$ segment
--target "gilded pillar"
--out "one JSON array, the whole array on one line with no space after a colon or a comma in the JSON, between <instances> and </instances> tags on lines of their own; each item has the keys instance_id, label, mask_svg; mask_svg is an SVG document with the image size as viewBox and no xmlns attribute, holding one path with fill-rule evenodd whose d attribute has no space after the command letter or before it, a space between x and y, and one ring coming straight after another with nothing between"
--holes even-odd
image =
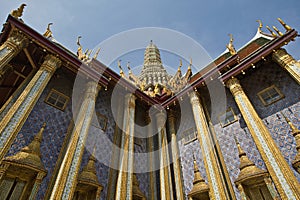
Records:
<instances>
[{"instance_id":1,"label":"gilded pillar","mask_svg":"<svg viewBox=\"0 0 300 200\"><path fill-rule=\"evenodd\" d=\"M112 167L110 168L108 184L107 195L107 199L114 199L115 197L116 186L117 182L118 174L117 166L119 165L120 155L121 138L122 134L122 129L121 129L123 122L122 120L123 118L124 107L123 102L124 100L121 98L119 98L118 103L117 118L117 122L115 126L115 130L113 140L113 151L111 159L111 165Z\"/></svg>"},{"instance_id":2,"label":"gilded pillar","mask_svg":"<svg viewBox=\"0 0 300 200\"><path fill-rule=\"evenodd\" d=\"M149 191L149 200L155 200L157 196L157 190L156 179L156 175L155 170L156 170L155 166L156 158L155 159L154 144L153 127L149 125L151 125L151 120L149 116L146 117L146 122L148 125L148 134L147 143L149 155L149 166L150 164L149 171L149 178L150 182Z\"/></svg>"},{"instance_id":3,"label":"gilded pillar","mask_svg":"<svg viewBox=\"0 0 300 200\"><path fill-rule=\"evenodd\" d=\"M97 82L93 81L89 81L86 85L86 88L83 101L76 117L75 126L72 133L72 137L66 152L57 177L55 183L50 199L52 200L61 199L67 199L71 200L73 198L74 192L76 188L77 180L85 144L92 119L95 107L95 103L98 92L100 88Z\"/></svg>"},{"instance_id":4,"label":"gilded pillar","mask_svg":"<svg viewBox=\"0 0 300 200\"><path fill-rule=\"evenodd\" d=\"M3 72L4 72L6 67L10 60L12 60L22 49L28 45L28 39L19 31L15 29L13 29L10 34L8 38L0 47L0 77Z\"/></svg>"},{"instance_id":5,"label":"gilded pillar","mask_svg":"<svg viewBox=\"0 0 300 200\"><path fill-rule=\"evenodd\" d=\"M57 68L61 65L61 61L56 57L52 55L47 55L43 63L39 69L15 102L11 107L7 113L0 122L0 139L1 137L0 144L0 160L2 160L5 155L10 147L17 134L23 125L38 99Z\"/></svg>"},{"instance_id":6,"label":"gilded pillar","mask_svg":"<svg viewBox=\"0 0 300 200\"><path fill-rule=\"evenodd\" d=\"M169 200L173 199L172 183L171 178L170 169L170 165L168 149L168 144L166 130L165 125L166 117L165 119L165 114L160 112L156 114L157 123L158 131L158 137L159 155L159 159L160 165L159 169L160 179L160 190L161 196L160 196L162 200Z\"/></svg>"},{"instance_id":7,"label":"gilded pillar","mask_svg":"<svg viewBox=\"0 0 300 200\"><path fill-rule=\"evenodd\" d=\"M297 61L289 54L287 52L285 49L278 49L280 50L276 50L272 55L272 59L282 67L295 79L298 84L300 84L300 63Z\"/></svg>"},{"instance_id":8,"label":"gilded pillar","mask_svg":"<svg viewBox=\"0 0 300 200\"><path fill-rule=\"evenodd\" d=\"M249 200L249 199L246 194L242 185L240 183L238 186L238 189L240 193L241 200Z\"/></svg>"},{"instance_id":9,"label":"gilded pillar","mask_svg":"<svg viewBox=\"0 0 300 200\"><path fill-rule=\"evenodd\" d=\"M233 95L235 100L251 134L256 145L262 157L271 176L282 199L300 199L300 187L298 182L292 171L282 155L280 151L273 140L269 131L264 124L256 112L253 106L246 95L241 86L239 82L236 78L232 78L226 82L227 87L228 87Z\"/></svg>"},{"instance_id":10,"label":"gilded pillar","mask_svg":"<svg viewBox=\"0 0 300 200\"><path fill-rule=\"evenodd\" d=\"M268 189L273 199L280 199L280 198L273 184L272 185L272 181L270 177L269 176L264 178L264 182L265 182Z\"/></svg>"},{"instance_id":11,"label":"gilded pillar","mask_svg":"<svg viewBox=\"0 0 300 200\"><path fill-rule=\"evenodd\" d=\"M115 198L117 200L131 200L132 198L133 173L134 155L134 128L135 124L134 120L135 116L135 103L136 97L132 94L127 94L125 97L124 115L123 124L123 131L121 145L121 150L119 170L117 181L116 193Z\"/></svg>"},{"instance_id":12,"label":"gilded pillar","mask_svg":"<svg viewBox=\"0 0 300 200\"><path fill-rule=\"evenodd\" d=\"M210 189L210 193L211 199L226 199L226 195L223 188L222 184L222 180L218 170L217 162L215 157L214 156L213 148L209 135L209 129L204 112L203 108L200 102L199 98L195 92L190 93L190 99L194 116L195 123L197 130L197 136L199 140L202 153L203 153L203 158L209 185Z\"/></svg>"},{"instance_id":13,"label":"gilded pillar","mask_svg":"<svg viewBox=\"0 0 300 200\"><path fill-rule=\"evenodd\" d=\"M183 183L182 179L180 162L178 149L178 145L177 141L175 124L176 120L175 115L173 111L170 111L168 114L168 119L169 129L171 136L171 146L173 165L174 173L176 192L176 196L178 200L183 200L184 198L183 187Z\"/></svg>"}]
</instances>

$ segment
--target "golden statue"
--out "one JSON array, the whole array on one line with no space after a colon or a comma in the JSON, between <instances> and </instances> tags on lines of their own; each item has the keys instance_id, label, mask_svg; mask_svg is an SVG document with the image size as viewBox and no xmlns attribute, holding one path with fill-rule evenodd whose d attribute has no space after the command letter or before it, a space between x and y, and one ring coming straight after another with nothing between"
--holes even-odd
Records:
<instances>
[{"instance_id":1,"label":"golden statue","mask_svg":"<svg viewBox=\"0 0 300 200\"><path fill-rule=\"evenodd\" d=\"M228 45L226 45L226 46L229 51L231 55L235 55L236 53L236 51L233 44L233 35L231 34L229 34L230 38L230 41Z\"/></svg>"},{"instance_id":2,"label":"golden statue","mask_svg":"<svg viewBox=\"0 0 300 200\"><path fill-rule=\"evenodd\" d=\"M262 21L261 20L257 20L255 21L259 23L259 25L258 29L259 33L263 33L262 32L261 28L263 27Z\"/></svg>"},{"instance_id":3,"label":"golden statue","mask_svg":"<svg viewBox=\"0 0 300 200\"><path fill-rule=\"evenodd\" d=\"M277 18L277 19L280 23L286 30L288 32L289 31L293 29L285 23L281 18Z\"/></svg>"},{"instance_id":4,"label":"golden statue","mask_svg":"<svg viewBox=\"0 0 300 200\"><path fill-rule=\"evenodd\" d=\"M156 95L160 95L160 90L158 86L158 84L156 84L154 90L154 94Z\"/></svg>"},{"instance_id":5,"label":"golden statue","mask_svg":"<svg viewBox=\"0 0 300 200\"><path fill-rule=\"evenodd\" d=\"M21 4L20 7L15 10L11 11L11 15L16 18L18 18L22 16L24 8L26 5L27 4Z\"/></svg>"},{"instance_id":6,"label":"golden statue","mask_svg":"<svg viewBox=\"0 0 300 200\"><path fill-rule=\"evenodd\" d=\"M49 23L45 32L43 35L44 36L47 38L52 37L52 31L50 30L50 26L54 24L53 23Z\"/></svg>"}]
</instances>

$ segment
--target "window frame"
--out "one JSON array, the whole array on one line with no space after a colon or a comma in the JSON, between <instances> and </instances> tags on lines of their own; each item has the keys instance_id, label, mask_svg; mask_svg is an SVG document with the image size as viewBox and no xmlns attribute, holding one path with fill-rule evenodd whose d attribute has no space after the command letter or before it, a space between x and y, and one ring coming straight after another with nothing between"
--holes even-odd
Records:
<instances>
[{"instance_id":1,"label":"window frame","mask_svg":"<svg viewBox=\"0 0 300 200\"><path fill-rule=\"evenodd\" d=\"M52 88L48 94L44 101L45 103L54 107L62 111L64 111L70 99L68 96ZM55 104L54 104L50 102L49 103L49 99L53 93L57 94L59 96L54 100L56 100L56 104L59 99L59 97L62 97L66 99L65 103L64 103L63 107L60 107Z\"/></svg>"},{"instance_id":2,"label":"window frame","mask_svg":"<svg viewBox=\"0 0 300 200\"><path fill-rule=\"evenodd\" d=\"M218 115L218 119L222 127L225 127L236 122L238 119L232 107L228 107L225 112L221 113ZM224 124L221 119L221 118L224 114L225 116L224 122L226 122L226 115L229 111L231 112L234 118L234 120L232 121L230 121Z\"/></svg>"},{"instance_id":3,"label":"window frame","mask_svg":"<svg viewBox=\"0 0 300 200\"><path fill-rule=\"evenodd\" d=\"M257 95L262 103L263 103L264 106L268 106L277 102L286 97L284 95L279 89L279 88L274 85L272 85L264 89L257 93ZM268 91L270 90L273 89L278 93L280 97L278 99L274 100L271 102L267 103L263 97L262 95Z\"/></svg>"},{"instance_id":4,"label":"window frame","mask_svg":"<svg viewBox=\"0 0 300 200\"><path fill-rule=\"evenodd\" d=\"M183 141L184 145L186 145L198 139L197 135L197 131L196 127L191 127L193 128L190 128L184 131L183 131L182 135L183 133ZM187 139L187 134L189 134L189 137L193 132L194 136L194 137L188 140Z\"/></svg>"}]
</instances>

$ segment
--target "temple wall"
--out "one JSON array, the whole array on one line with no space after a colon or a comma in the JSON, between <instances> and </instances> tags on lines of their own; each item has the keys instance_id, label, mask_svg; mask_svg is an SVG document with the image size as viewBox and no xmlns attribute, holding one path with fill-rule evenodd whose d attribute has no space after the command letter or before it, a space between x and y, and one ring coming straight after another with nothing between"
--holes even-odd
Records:
<instances>
[{"instance_id":1,"label":"temple wall","mask_svg":"<svg viewBox=\"0 0 300 200\"><path fill-rule=\"evenodd\" d=\"M71 102L70 100L64 112L47 104L44 101L51 89L53 88L61 92L70 97L72 89L73 83L64 77L62 73L58 70L56 74L59 76L53 76L49 83L46 87L26 121L13 143L6 156L12 155L19 151L22 148L30 143L41 128L43 123L46 122L46 127L44 131L40 149L41 151L41 156L44 166L48 173L42 182L36 198L37 199L43 199L47 189L48 184L50 180L64 140L66 132L72 117L71 106Z\"/></svg>"}]
</instances>

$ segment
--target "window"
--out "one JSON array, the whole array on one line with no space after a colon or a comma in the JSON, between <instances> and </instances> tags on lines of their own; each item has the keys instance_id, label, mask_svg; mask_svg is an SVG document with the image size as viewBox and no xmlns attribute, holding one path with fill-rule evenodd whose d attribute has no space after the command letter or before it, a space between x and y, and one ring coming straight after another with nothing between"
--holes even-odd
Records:
<instances>
[{"instance_id":1,"label":"window","mask_svg":"<svg viewBox=\"0 0 300 200\"><path fill-rule=\"evenodd\" d=\"M197 139L197 131L195 127L188 129L183 132L183 138L184 144L187 144Z\"/></svg>"},{"instance_id":2,"label":"window","mask_svg":"<svg viewBox=\"0 0 300 200\"><path fill-rule=\"evenodd\" d=\"M224 127L238 120L237 119L237 118L233 111L233 110L231 107L227 109L226 112L220 115L219 116L219 120L222 127Z\"/></svg>"},{"instance_id":3,"label":"window","mask_svg":"<svg viewBox=\"0 0 300 200\"><path fill-rule=\"evenodd\" d=\"M61 93L54 89L52 89L48 95L45 100L46 103L50 105L63 111L66 107L67 104L69 100L69 97L65 95L62 93Z\"/></svg>"},{"instance_id":4,"label":"window","mask_svg":"<svg viewBox=\"0 0 300 200\"><path fill-rule=\"evenodd\" d=\"M276 102L277 101L283 98L284 98L284 96L280 91L275 85L273 85L261 91L257 94L260 99L265 106L269 105Z\"/></svg>"},{"instance_id":5,"label":"window","mask_svg":"<svg viewBox=\"0 0 300 200\"><path fill-rule=\"evenodd\" d=\"M6 177L1 181L0 188L0 199L7 200L21 199L23 192L24 194L24 190L26 183L26 182L21 180L17 178L10 178Z\"/></svg>"}]
</instances>

